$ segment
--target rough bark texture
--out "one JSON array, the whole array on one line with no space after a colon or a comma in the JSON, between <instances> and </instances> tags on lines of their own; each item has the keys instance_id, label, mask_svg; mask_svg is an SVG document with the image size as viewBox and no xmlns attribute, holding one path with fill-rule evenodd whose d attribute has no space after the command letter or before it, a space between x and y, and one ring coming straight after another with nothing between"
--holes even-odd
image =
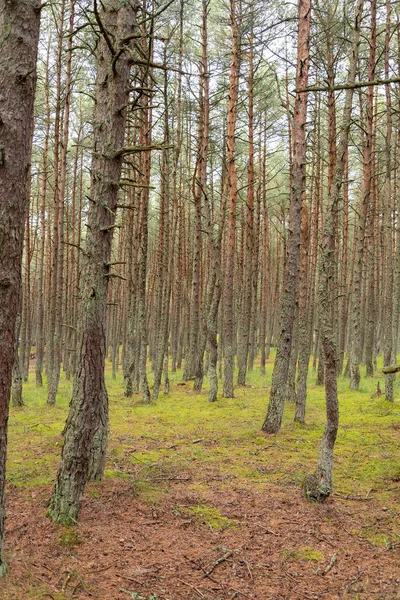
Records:
<instances>
[{"instance_id":1,"label":"rough bark texture","mask_svg":"<svg viewBox=\"0 0 400 600\"><path fill-rule=\"evenodd\" d=\"M0 0L0 218L0 577L5 573L6 567L3 550L5 515L5 478L8 416L12 371L15 353L15 329L17 314L20 305L21 283L21 268L24 226L28 204L28 181L33 130L33 114L36 77L36 64L40 15L39 1L31 0L15 0L11 2L7 0Z\"/></svg>"},{"instance_id":2,"label":"rough bark texture","mask_svg":"<svg viewBox=\"0 0 400 600\"><path fill-rule=\"evenodd\" d=\"M303 488L306 497L311 501L322 502L332 493L332 477L333 451L337 435L339 420L339 410L337 392L337 348L335 315L332 309L332 297L336 290L335 243L336 215L343 182L352 112L353 89L358 61L358 48L360 37L360 28L363 0L358 0L355 11L355 21L349 65L348 83L350 86L346 92L339 146L337 152L333 184L329 192L327 212L324 224L323 237L323 244L319 288L320 328L325 359L326 425L320 448L316 472L306 478Z\"/></svg>"},{"instance_id":3,"label":"rough bark texture","mask_svg":"<svg viewBox=\"0 0 400 600\"><path fill-rule=\"evenodd\" d=\"M392 127L392 107L390 85L385 85L386 97L386 118L387 122L385 152L386 173L385 190L385 224L386 258L386 280L384 301L385 307L384 348L384 366L390 366L393 360L393 288L394 284L393 263L393 243L392 220L392 181L391 166L392 162L391 153ZM386 25L385 48L385 77L389 78L389 54L391 15L391 6L389 0L386 0ZM394 398L394 375L389 373L385 375L385 393L386 399L393 402Z\"/></svg>"},{"instance_id":4,"label":"rough bark texture","mask_svg":"<svg viewBox=\"0 0 400 600\"><path fill-rule=\"evenodd\" d=\"M18 350L19 343L18 342L20 333L21 325L21 318L19 314L17 317L16 324L15 355L12 376L11 398L11 402L12 406L20 407L24 405L22 394L22 388L23 380Z\"/></svg>"},{"instance_id":5,"label":"rough bark texture","mask_svg":"<svg viewBox=\"0 0 400 600\"><path fill-rule=\"evenodd\" d=\"M238 385L244 386L246 382L247 361L249 349L249 340L252 310L253 284L253 256L254 234L254 181L255 177L254 172L254 103L253 90L254 76L253 53L253 34L251 31L249 43L249 64L248 87L248 134L249 138L247 180L246 216L245 229L245 253L243 279L243 297L241 314L239 315L237 360L238 364Z\"/></svg>"},{"instance_id":6,"label":"rough bark texture","mask_svg":"<svg viewBox=\"0 0 400 600\"><path fill-rule=\"evenodd\" d=\"M94 152L91 177L91 198L89 204L88 227L82 293L81 337L77 372L75 378L70 410L65 430L65 437L60 467L50 502L49 514L55 522L74 524L79 517L84 489L89 477L100 478L104 467L108 422L108 399L104 379L106 344L105 332L107 293L111 269L109 265L122 160L127 104L129 95L130 54L124 50L121 39L132 34L135 29L137 7L134 3L120 5L114 0L110 0L104 4L100 20L113 35L113 45L103 37L99 41L97 54L96 102L94 120Z\"/></svg>"},{"instance_id":7,"label":"rough bark texture","mask_svg":"<svg viewBox=\"0 0 400 600\"><path fill-rule=\"evenodd\" d=\"M367 89L366 122L365 127L366 131L363 152L363 169L364 173L363 194L358 218L355 262L354 266L351 315L351 343L349 356L350 370L350 389L358 390L360 382L360 366L362 348L361 339L361 302L362 278L365 244L365 234L368 210L371 201L372 167L373 156L372 152L373 142L373 87ZM376 3L372 0L371 7L371 28L369 62L369 79L373 82L375 75L376 35Z\"/></svg>"},{"instance_id":8,"label":"rough bark texture","mask_svg":"<svg viewBox=\"0 0 400 600\"><path fill-rule=\"evenodd\" d=\"M302 245L300 270L301 278L299 298L299 317L298 334L299 338L298 361L297 394L295 400L296 403L294 420L301 423L305 423L305 414L307 391L307 383L308 369L311 347L310 325L309 320L308 292L309 280L307 276L309 241L309 213L306 205L304 205L302 215Z\"/></svg>"},{"instance_id":9,"label":"rough bark texture","mask_svg":"<svg viewBox=\"0 0 400 600\"><path fill-rule=\"evenodd\" d=\"M289 231L287 260L284 278L284 288L282 293L281 308L280 333L272 380L272 384L267 415L262 427L263 431L267 433L278 433L281 427L292 343L292 335L298 300L298 288L300 257L301 229L301 214L303 195L305 184L306 142L307 93L296 94L293 124L293 163L292 194L289 218ZM298 12L299 16L296 88L306 88L308 84L310 23L311 5L310 0L299 0Z\"/></svg>"},{"instance_id":10,"label":"rough bark texture","mask_svg":"<svg viewBox=\"0 0 400 600\"><path fill-rule=\"evenodd\" d=\"M240 48L240 38L238 16L238 10L236 0L230 0L230 22L232 34L232 43L230 73L227 128L227 163L229 198L228 230L227 251L225 273L224 306L224 347L225 367L223 389L223 397L229 398L234 397L233 381L234 361L234 295L233 290L234 276L236 226L237 178L235 159L235 132L236 126L239 80Z\"/></svg>"}]
</instances>

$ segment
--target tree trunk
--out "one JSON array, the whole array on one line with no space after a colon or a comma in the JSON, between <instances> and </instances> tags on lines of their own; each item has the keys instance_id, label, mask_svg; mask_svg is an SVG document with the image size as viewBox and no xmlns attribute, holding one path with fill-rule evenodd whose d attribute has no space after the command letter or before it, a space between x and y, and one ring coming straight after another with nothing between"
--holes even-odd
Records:
<instances>
[{"instance_id":1,"label":"tree trunk","mask_svg":"<svg viewBox=\"0 0 400 600\"><path fill-rule=\"evenodd\" d=\"M113 0L104 3L99 20L106 28L98 44L97 59L96 101L94 119L94 150L91 178L91 195L89 203L88 228L82 289L81 338L77 371L75 376L73 392L66 428L60 467L50 502L49 514L54 521L73 525L79 517L84 489L89 477L100 478L104 468L108 423L108 398L104 380L106 344L105 331L108 284L111 275L110 256L122 162L127 106L129 99L130 69L131 58L127 47L122 40L135 32L137 5L120 5ZM112 43L107 32L112 32Z\"/></svg>"},{"instance_id":2,"label":"tree trunk","mask_svg":"<svg viewBox=\"0 0 400 600\"><path fill-rule=\"evenodd\" d=\"M18 342L20 334L21 324L21 319L20 315L17 316L16 327L15 354L12 376L11 401L12 406L16 407L20 407L24 405L22 394L22 387L23 381L21 369L21 365L19 357L18 348L19 345Z\"/></svg>"},{"instance_id":3,"label":"tree trunk","mask_svg":"<svg viewBox=\"0 0 400 600\"><path fill-rule=\"evenodd\" d=\"M244 386L246 382L247 361L249 349L249 341L252 310L255 308L252 306L253 286L253 257L254 235L254 181L255 177L254 172L254 96L253 92L254 76L253 51L253 33L251 30L249 44L248 104L248 134L249 138L248 155L247 182L246 214L245 229L245 251L243 285L243 300L241 310L239 315L238 336L238 350L237 354L238 368L238 385ZM250 18L255 18L252 9Z\"/></svg>"},{"instance_id":4,"label":"tree trunk","mask_svg":"<svg viewBox=\"0 0 400 600\"><path fill-rule=\"evenodd\" d=\"M240 51L240 9L237 4L237 0L230 0L230 23L232 34L232 40L228 107L227 130L227 163L229 198L228 231L228 236L225 271L224 304L224 352L225 362L223 392L223 398L234 398L233 380L234 364L234 295L233 291L234 281L235 248L236 232L237 177L235 159L235 135L239 85Z\"/></svg>"},{"instance_id":5,"label":"tree trunk","mask_svg":"<svg viewBox=\"0 0 400 600\"><path fill-rule=\"evenodd\" d=\"M293 329L298 301L298 288L300 257L301 231L301 213L306 174L306 130L307 108L307 93L296 93L293 123L293 161L292 194L289 218L289 233L287 261L284 278L284 287L281 300L280 316L280 334L275 362L274 366L268 411L261 430L267 433L279 433L282 421L291 351ZM299 0L298 9L299 21L298 36L296 88L307 88L308 82L309 60L309 47L311 4L310 0Z\"/></svg>"},{"instance_id":6,"label":"tree trunk","mask_svg":"<svg viewBox=\"0 0 400 600\"><path fill-rule=\"evenodd\" d=\"M349 357L350 369L350 388L358 391L360 380L361 342L361 309L362 277L365 243L365 232L369 207L371 199L372 165L373 157L372 153L373 135L373 87L368 87L367 92L366 119L366 130L363 157L363 167L364 173L363 194L358 218L356 252L353 276L352 304L351 309L351 341ZM368 76L370 80L374 81L375 73L376 38L376 1L372 0L371 5L371 29Z\"/></svg>"},{"instance_id":7,"label":"tree trunk","mask_svg":"<svg viewBox=\"0 0 400 600\"><path fill-rule=\"evenodd\" d=\"M334 178L328 197L328 207L324 224L322 257L319 288L320 327L325 358L325 378L326 412L327 421L323 437L321 442L316 472L306 478L303 488L306 497L311 501L324 502L331 493L332 489L332 476L333 452L337 434L339 421L339 412L337 392L337 331L334 312L332 308L332 298L337 289L335 259L336 215L343 182L352 112L353 89L358 63L358 51L363 0L358 0L355 11L355 22L349 66L348 83L349 87L346 92L339 146L337 151Z\"/></svg>"},{"instance_id":8,"label":"tree trunk","mask_svg":"<svg viewBox=\"0 0 400 600\"><path fill-rule=\"evenodd\" d=\"M385 187L385 209L384 214L386 262L386 281L384 298L385 308L384 351L384 367L388 366L392 364L394 358L393 353L393 288L394 284L393 267L392 194L392 176L391 172L392 166L391 151L392 129L392 107L390 85L385 85L386 97L386 117L387 123L386 132L385 155L386 172ZM386 0L386 25L385 48L385 78L389 79L389 48L391 32L390 30L391 22L391 6L389 0ZM385 395L387 400L393 402L394 398L394 375L387 373L385 376Z\"/></svg>"},{"instance_id":9,"label":"tree trunk","mask_svg":"<svg viewBox=\"0 0 400 600\"><path fill-rule=\"evenodd\" d=\"M40 8L39 3L33 0L16 0L12 2L0 0L0 44L1 50L0 73L0 288L0 490L0 578L6 571L3 542L5 527L5 491L7 439L7 431L12 370L15 357L15 330L17 314L20 306L21 288L21 269L24 227L28 205L29 176L32 144L37 50L39 34Z\"/></svg>"}]
</instances>

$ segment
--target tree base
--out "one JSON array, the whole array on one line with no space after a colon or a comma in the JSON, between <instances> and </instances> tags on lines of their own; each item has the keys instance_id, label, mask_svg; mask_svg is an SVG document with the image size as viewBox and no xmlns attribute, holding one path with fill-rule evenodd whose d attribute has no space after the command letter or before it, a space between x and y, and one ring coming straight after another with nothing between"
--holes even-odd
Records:
<instances>
[{"instance_id":1,"label":"tree base","mask_svg":"<svg viewBox=\"0 0 400 600\"><path fill-rule=\"evenodd\" d=\"M302 490L305 497L309 502L313 503L317 503L321 504L325 502L331 493L331 489L324 483L323 479L315 474L311 474L306 477L302 485Z\"/></svg>"}]
</instances>

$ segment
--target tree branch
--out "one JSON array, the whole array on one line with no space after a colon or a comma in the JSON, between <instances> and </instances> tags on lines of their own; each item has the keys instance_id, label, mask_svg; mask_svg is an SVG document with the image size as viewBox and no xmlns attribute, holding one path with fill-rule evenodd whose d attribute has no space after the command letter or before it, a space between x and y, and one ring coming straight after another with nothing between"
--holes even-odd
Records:
<instances>
[{"instance_id":1,"label":"tree branch","mask_svg":"<svg viewBox=\"0 0 400 600\"><path fill-rule=\"evenodd\" d=\"M375 81L369 81L357 82L353 84L340 84L332 86L320 86L316 85L305 88L296 89L295 92L298 93L304 93L312 91L320 91L324 92L337 91L351 89L357 89L365 87L383 85L387 85L393 83L400 83L400 77L394 77L396 78L373 80Z\"/></svg>"}]
</instances>

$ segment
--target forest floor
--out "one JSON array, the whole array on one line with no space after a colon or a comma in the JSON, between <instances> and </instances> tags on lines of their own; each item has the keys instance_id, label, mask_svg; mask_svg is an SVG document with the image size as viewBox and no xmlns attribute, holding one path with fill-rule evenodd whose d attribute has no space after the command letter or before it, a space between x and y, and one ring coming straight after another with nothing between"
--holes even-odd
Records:
<instances>
[{"instance_id":1,"label":"forest floor","mask_svg":"<svg viewBox=\"0 0 400 600\"><path fill-rule=\"evenodd\" d=\"M56 473L62 441L61 433L67 413L72 384L62 379L58 406L45 406L45 388L36 389L33 375L24 388L25 407L11 410L8 469L6 550L10 573L0 583L0 600L48 599L53 600L213 600L244 599L270 600L363 599L400 600L400 387L396 388L396 402L370 398L380 378L362 380L360 392L349 391L347 379L339 379L341 422L336 448L334 474L335 494L323 505L309 504L300 493L303 477L314 470L324 423L324 389L314 385L315 373L311 372L306 426L293 424L294 406L288 403L280 436L265 436L259 431L266 409L272 369L269 363L266 377L260 375L258 367L249 375L247 388L235 388L235 399L220 399L210 406L206 392L194 394L191 383L182 384L180 371L171 375L171 394L150 405L142 405L138 394L131 399L123 398L121 374L114 381L106 370L110 401L110 436L105 481L87 487L80 523L71 528L53 524L46 516L46 505Z\"/></svg>"}]
</instances>

